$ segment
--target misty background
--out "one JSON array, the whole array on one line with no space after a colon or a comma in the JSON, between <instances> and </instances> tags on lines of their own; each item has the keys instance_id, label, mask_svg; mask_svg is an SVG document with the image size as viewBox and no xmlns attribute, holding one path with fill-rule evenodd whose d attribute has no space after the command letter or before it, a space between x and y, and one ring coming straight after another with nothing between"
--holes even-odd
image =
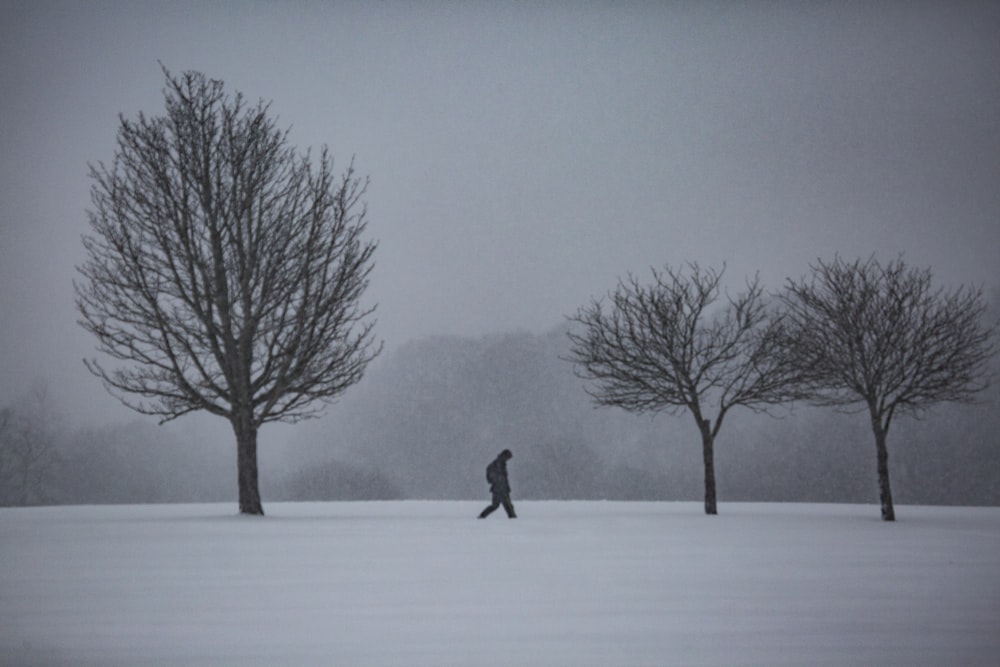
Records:
<instances>
[{"instance_id":1,"label":"misty background","mask_svg":"<svg viewBox=\"0 0 1000 667\"><path fill-rule=\"evenodd\" d=\"M234 439L225 422L198 414L161 426L120 406L82 366L95 344L76 324L72 286L89 204L88 162L111 161L119 115L163 113L161 62L173 72L196 69L253 99L264 98L298 147L328 145L342 168L354 156L360 173L370 175L368 234L379 242L367 301L378 304L376 333L387 345L365 379L317 421L261 430L261 490L265 500L348 497L476 498L485 495L484 465L504 446L515 451L511 475L516 497L699 498L703 492L698 434L687 416L640 416L594 407L566 361L565 315L613 288L620 275L688 261L726 269L725 284L736 292L755 271L771 290L806 273L815 258L875 256L933 269L937 286L983 285L996 315L1000 233L1000 6L993 2L637 3L232 3L2 2L0 8L0 405L24 417L50 446L46 478L33 486L31 502L133 502L235 499ZM795 406L777 419L738 411L729 417L716 446L720 500L875 501L874 449L865 417ZM940 406L920 421L898 420L889 436L890 464L898 502L997 504L1000 500L997 389L992 387L977 406Z\"/></svg>"}]
</instances>

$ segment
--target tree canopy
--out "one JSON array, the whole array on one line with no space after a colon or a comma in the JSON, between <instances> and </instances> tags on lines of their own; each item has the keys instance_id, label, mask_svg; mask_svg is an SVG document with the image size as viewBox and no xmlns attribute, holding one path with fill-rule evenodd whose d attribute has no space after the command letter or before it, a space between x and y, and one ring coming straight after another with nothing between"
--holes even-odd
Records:
<instances>
[{"instance_id":1,"label":"tree canopy","mask_svg":"<svg viewBox=\"0 0 1000 667\"><path fill-rule=\"evenodd\" d=\"M981 288L962 286L953 290L933 287L931 270L908 267L901 257L884 265L872 258L850 262L838 257L829 262L817 261L809 278L789 282L782 299L787 310L789 340L796 364L806 372L804 388L812 403L846 408L853 405L868 411L876 442L883 519L894 520L886 438L895 415L918 414L939 402L968 402L989 385L989 361L993 355L995 328L985 321L987 306Z\"/></svg>"},{"instance_id":2,"label":"tree canopy","mask_svg":"<svg viewBox=\"0 0 1000 667\"><path fill-rule=\"evenodd\" d=\"M719 311L712 308L722 295L721 281L723 272L690 264L687 273L667 266L663 271L652 269L652 283L644 284L632 274L621 281L606 302L595 299L570 319L579 327L569 333L572 344L570 357L582 377L592 383L588 390L598 404L619 407L634 412L687 410L693 417L702 436L706 493L706 513L716 514L713 443L729 410L738 405L760 411L798 396L797 369L781 351L783 320L771 307L757 278L747 281L746 290L734 297L726 296L726 302Z\"/></svg>"},{"instance_id":3,"label":"tree canopy","mask_svg":"<svg viewBox=\"0 0 1000 667\"><path fill-rule=\"evenodd\" d=\"M339 177L325 146L317 155L300 153L288 143L288 132L278 128L267 103L248 104L241 94L227 95L222 82L192 71L176 77L164 69L166 114L130 120L121 115L114 161L91 166L90 234L83 238L86 255L75 287L81 326L97 338L100 352L116 366L92 358L85 364L117 398L134 410L169 420L199 409L229 419L241 445L241 510L244 487L256 486L255 441L258 427L272 421L294 421L318 414L324 404L357 382L380 348L373 340L373 307L361 306L377 243L363 239L367 223L363 196L369 181L356 177L353 161ZM245 507L257 514L260 502L251 499Z\"/></svg>"}]
</instances>

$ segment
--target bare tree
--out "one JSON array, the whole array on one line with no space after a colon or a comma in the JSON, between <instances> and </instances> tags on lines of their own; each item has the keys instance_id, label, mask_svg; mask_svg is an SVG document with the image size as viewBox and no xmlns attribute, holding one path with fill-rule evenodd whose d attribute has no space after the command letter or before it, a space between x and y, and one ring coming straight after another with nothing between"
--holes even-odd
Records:
<instances>
[{"instance_id":1,"label":"bare tree","mask_svg":"<svg viewBox=\"0 0 1000 667\"><path fill-rule=\"evenodd\" d=\"M0 505L25 505L40 504L51 500L52 473L57 461L58 418L53 412L47 388L39 386L17 403L16 407L0 408Z\"/></svg>"},{"instance_id":2,"label":"bare tree","mask_svg":"<svg viewBox=\"0 0 1000 667\"><path fill-rule=\"evenodd\" d=\"M988 362L993 353L993 337L996 327L984 325L985 302L981 290L965 286L950 292L932 287L930 270L909 268L900 258L883 266L873 258L848 262L838 257L829 262L817 261L808 280L790 281L782 298L788 310L789 330L799 366L808 371L807 392L814 404L867 411L875 438L882 519L895 520L888 465L887 435L896 414L917 415L934 404L947 401L969 402L988 385Z\"/></svg>"},{"instance_id":3,"label":"bare tree","mask_svg":"<svg viewBox=\"0 0 1000 667\"><path fill-rule=\"evenodd\" d=\"M164 68L166 115L129 120L121 116L113 164L91 166L91 234L83 238L88 260L78 269L83 279L75 285L81 325L98 339L100 352L120 364L113 370L92 359L85 363L113 395L136 411L169 420L200 409L228 419L236 435L240 513L262 514L257 474L257 433L261 424L279 421L292 422L319 414L322 406L356 383L381 348L372 338L374 307L363 308L359 301L367 285L376 243L363 241L367 211L361 200L368 182L355 177L353 162L339 178L325 147L315 160L288 145L288 132L277 129L266 103L249 106L241 95L227 96L221 82L192 71L176 77Z\"/></svg>"},{"instance_id":4,"label":"bare tree","mask_svg":"<svg viewBox=\"0 0 1000 667\"><path fill-rule=\"evenodd\" d=\"M15 505L16 492L15 487L17 480L17 464L19 458L17 454L19 444L16 429L16 417L12 408L3 406L0 410L0 505Z\"/></svg>"},{"instance_id":5,"label":"bare tree","mask_svg":"<svg viewBox=\"0 0 1000 667\"><path fill-rule=\"evenodd\" d=\"M725 307L713 315L709 308L719 299L722 272L690 265L688 275L668 267L662 272L652 270L653 284L646 286L630 274L609 297L610 305L596 299L569 318L583 329L570 332L571 356L580 376L594 383L588 391L598 404L638 412L665 410L674 413L686 410L692 415L701 434L705 482L705 513L717 514L714 463L714 443L729 410L740 405L759 412L796 397L796 371L780 351L782 319L770 308L757 278L747 282L746 291L734 298L727 295Z\"/></svg>"}]
</instances>

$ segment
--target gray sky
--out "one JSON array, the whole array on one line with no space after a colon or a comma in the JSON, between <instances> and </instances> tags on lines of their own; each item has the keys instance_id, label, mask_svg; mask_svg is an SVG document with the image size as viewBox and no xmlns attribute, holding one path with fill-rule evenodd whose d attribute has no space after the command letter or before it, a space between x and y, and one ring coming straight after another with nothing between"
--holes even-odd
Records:
<instances>
[{"instance_id":1,"label":"gray sky","mask_svg":"<svg viewBox=\"0 0 1000 667\"><path fill-rule=\"evenodd\" d=\"M943 286L964 282L1000 286L1000 3L943 2L376 3L372 2L0 2L0 405L40 382L82 415L127 415L79 362L94 344L75 323L72 286L89 204L88 163L112 158L118 114L163 113L161 61L174 72L197 69L254 99L267 99L298 147L328 145L343 167L354 154L361 173L371 175L369 235L380 242L369 297L379 303L378 332L390 351L406 340L435 333L477 335L508 330L546 331L625 273L689 261L727 267L728 282L736 288L757 269L769 288L805 273L816 257L904 257L914 265L932 267Z\"/></svg>"}]
</instances>

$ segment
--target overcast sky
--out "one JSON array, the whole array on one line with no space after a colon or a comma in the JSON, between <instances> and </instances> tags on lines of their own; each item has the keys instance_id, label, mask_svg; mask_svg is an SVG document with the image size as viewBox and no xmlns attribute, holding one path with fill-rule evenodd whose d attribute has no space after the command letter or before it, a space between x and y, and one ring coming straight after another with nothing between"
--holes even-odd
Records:
<instances>
[{"instance_id":1,"label":"overcast sky","mask_svg":"<svg viewBox=\"0 0 1000 667\"><path fill-rule=\"evenodd\" d=\"M878 2L435 3L427 2L0 2L0 406L41 382L79 413L98 414L117 406L80 363L95 345L75 323L72 286L89 204L88 162L112 159L118 114L163 113L161 62L172 71L199 70L254 100L264 98L300 148L327 144L343 167L355 155L358 169L369 176L369 235L380 243L368 298L379 304L377 333L391 351L409 339L435 334L479 335L510 330L545 332L627 272L692 261L726 269L733 288L758 269L768 288L802 275L816 258L877 256L932 267L942 285L1000 283L1000 2Z\"/></svg>"}]
</instances>

